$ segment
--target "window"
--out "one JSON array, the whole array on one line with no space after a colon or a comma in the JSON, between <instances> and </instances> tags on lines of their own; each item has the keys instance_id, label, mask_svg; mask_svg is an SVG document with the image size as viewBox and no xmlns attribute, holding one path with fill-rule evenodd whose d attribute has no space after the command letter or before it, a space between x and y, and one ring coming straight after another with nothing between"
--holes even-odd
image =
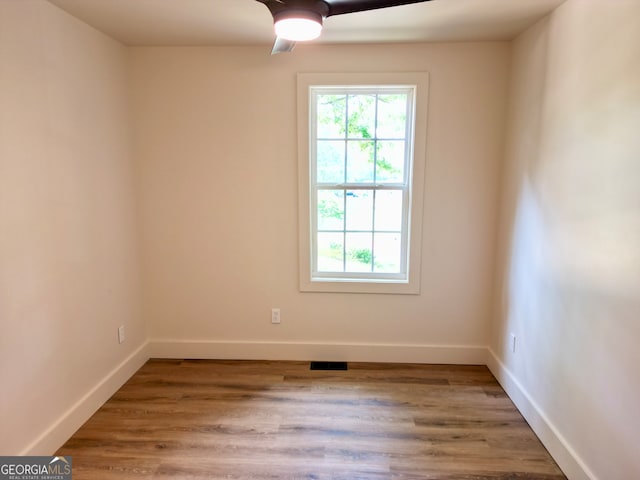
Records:
<instances>
[{"instance_id":1,"label":"window","mask_svg":"<svg viewBox=\"0 0 640 480\"><path fill-rule=\"evenodd\" d=\"M300 202L300 286L303 291L331 291L397 293L419 293L420 243L424 165L424 146L426 134L426 74L323 75L301 74L299 78Z\"/></svg>"}]
</instances>

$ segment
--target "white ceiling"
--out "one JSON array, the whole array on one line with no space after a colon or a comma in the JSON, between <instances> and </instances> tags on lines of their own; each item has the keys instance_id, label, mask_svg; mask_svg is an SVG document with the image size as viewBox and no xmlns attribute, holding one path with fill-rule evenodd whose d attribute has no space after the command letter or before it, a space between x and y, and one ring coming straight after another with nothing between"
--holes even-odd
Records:
<instances>
[{"instance_id":1,"label":"white ceiling","mask_svg":"<svg viewBox=\"0 0 640 480\"><path fill-rule=\"evenodd\" d=\"M66 11L126 45L148 46L187 45L270 45L273 41L273 27L271 15L266 7L255 0L48 0ZM322 35L315 43L376 43L399 42L503 40L511 39L565 0L434 0L427 2L326 18Z\"/></svg>"}]
</instances>

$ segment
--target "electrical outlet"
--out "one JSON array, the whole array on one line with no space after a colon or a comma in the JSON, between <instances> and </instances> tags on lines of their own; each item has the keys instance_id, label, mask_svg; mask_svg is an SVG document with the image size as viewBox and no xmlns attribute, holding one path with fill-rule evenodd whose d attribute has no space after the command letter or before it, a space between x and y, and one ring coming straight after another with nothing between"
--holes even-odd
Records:
<instances>
[{"instance_id":1,"label":"electrical outlet","mask_svg":"<svg viewBox=\"0 0 640 480\"><path fill-rule=\"evenodd\" d=\"M510 336L510 344L511 352L514 353L516 352L516 338L515 334L511 333Z\"/></svg>"},{"instance_id":2,"label":"electrical outlet","mask_svg":"<svg viewBox=\"0 0 640 480\"><path fill-rule=\"evenodd\" d=\"M272 308L271 317L271 323L274 324L280 324L281 322L281 313L279 308Z\"/></svg>"},{"instance_id":3,"label":"electrical outlet","mask_svg":"<svg viewBox=\"0 0 640 480\"><path fill-rule=\"evenodd\" d=\"M124 343L125 339L125 327L126 326L122 325L118 328L118 341L120 344Z\"/></svg>"}]
</instances>

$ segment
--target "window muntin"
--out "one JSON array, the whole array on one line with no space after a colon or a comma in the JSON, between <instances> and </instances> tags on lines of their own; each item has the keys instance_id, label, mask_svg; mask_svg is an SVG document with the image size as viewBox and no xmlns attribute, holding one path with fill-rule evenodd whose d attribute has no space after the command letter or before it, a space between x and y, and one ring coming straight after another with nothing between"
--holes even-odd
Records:
<instances>
[{"instance_id":1,"label":"window muntin","mask_svg":"<svg viewBox=\"0 0 640 480\"><path fill-rule=\"evenodd\" d=\"M386 86L311 86L309 91L310 181L311 271L312 281L350 281L408 282L409 237L415 96L415 86Z\"/></svg>"}]
</instances>

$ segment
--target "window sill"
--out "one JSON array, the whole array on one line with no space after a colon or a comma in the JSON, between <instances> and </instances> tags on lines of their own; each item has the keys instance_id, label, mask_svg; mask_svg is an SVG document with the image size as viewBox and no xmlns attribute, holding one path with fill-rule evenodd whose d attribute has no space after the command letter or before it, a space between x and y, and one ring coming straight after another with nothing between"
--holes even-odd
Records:
<instances>
[{"instance_id":1,"label":"window sill","mask_svg":"<svg viewBox=\"0 0 640 480\"><path fill-rule=\"evenodd\" d=\"M418 282L395 281L391 280L363 281L358 279L319 279L315 280L300 280L300 292L349 293L378 294L402 294L415 295L420 294L420 286Z\"/></svg>"}]
</instances>

